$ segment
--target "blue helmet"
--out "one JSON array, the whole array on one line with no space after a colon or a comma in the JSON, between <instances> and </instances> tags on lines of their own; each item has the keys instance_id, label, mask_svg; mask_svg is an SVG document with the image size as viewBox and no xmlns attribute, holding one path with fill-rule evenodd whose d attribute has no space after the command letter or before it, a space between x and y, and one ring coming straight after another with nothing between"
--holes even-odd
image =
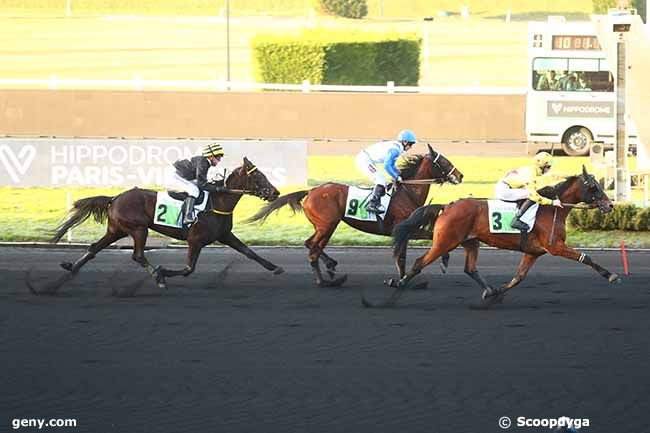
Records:
<instances>
[{"instance_id":1,"label":"blue helmet","mask_svg":"<svg viewBox=\"0 0 650 433\"><path fill-rule=\"evenodd\" d=\"M412 131L408 129L403 129L405 130L400 131L397 137L397 141L401 142L404 141L413 143L417 142L417 139L415 135Z\"/></svg>"}]
</instances>

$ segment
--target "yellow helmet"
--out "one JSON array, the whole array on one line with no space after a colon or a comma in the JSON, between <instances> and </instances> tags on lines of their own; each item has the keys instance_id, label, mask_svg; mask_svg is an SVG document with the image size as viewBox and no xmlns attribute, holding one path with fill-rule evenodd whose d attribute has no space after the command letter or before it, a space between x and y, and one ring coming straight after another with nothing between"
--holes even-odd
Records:
<instances>
[{"instance_id":1,"label":"yellow helmet","mask_svg":"<svg viewBox=\"0 0 650 433\"><path fill-rule=\"evenodd\" d=\"M209 144L204 147L202 155L206 157L213 156L224 155L224 151L222 147L219 143L213 143Z\"/></svg>"},{"instance_id":2,"label":"yellow helmet","mask_svg":"<svg viewBox=\"0 0 650 433\"><path fill-rule=\"evenodd\" d=\"M551 166L553 163L553 159L551 155L547 152L541 152L537 154L536 154L534 158L534 162L537 167L542 168L547 166Z\"/></svg>"}]
</instances>

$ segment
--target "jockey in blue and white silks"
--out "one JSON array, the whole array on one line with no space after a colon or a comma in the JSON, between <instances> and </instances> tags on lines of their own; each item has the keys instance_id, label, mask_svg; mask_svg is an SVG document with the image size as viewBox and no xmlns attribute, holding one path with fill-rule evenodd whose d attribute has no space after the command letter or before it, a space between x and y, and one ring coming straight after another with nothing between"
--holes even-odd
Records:
<instances>
[{"instance_id":1,"label":"jockey in blue and white silks","mask_svg":"<svg viewBox=\"0 0 650 433\"><path fill-rule=\"evenodd\" d=\"M384 141L378 142L368 147L359 153L356 158L356 166L362 172L375 184L371 199L366 206L366 211L378 214L385 212L380 201L385 192L385 186L387 180L383 173L378 169L377 164L382 164L385 171L394 181L401 181L400 170L396 167L396 161L402 154L410 149L417 140L415 134L411 131L406 129L399 132L395 141Z\"/></svg>"}]
</instances>

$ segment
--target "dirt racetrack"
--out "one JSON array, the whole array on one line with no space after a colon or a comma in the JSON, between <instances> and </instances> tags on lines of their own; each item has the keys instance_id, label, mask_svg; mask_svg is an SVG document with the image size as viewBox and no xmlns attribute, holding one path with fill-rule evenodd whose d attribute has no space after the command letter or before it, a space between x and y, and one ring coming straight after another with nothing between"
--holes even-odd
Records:
<instances>
[{"instance_id":1,"label":"dirt racetrack","mask_svg":"<svg viewBox=\"0 0 650 433\"><path fill-rule=\"evenodd\" d=\"M650 252L630 252L631 275L612 287L587 266L552 257L541 258L526 280L506 297L505 303L489 311L474 311L467 307L479 298L480 290L463 272L462 251L452 253L450 272L442 276L436 263L421 277L431 283L428 290L407 292L395 309L364 309L360 303L360 292L377 301L388 293L381 283L394 270L388 249L331 248L331 255L340 262L339 270L350 275L343 289L315 289L303 248L255 248L258 253L285 268L285 274L274 276L231 250L216 248L204 251L194 276L169 281L169 289L162 295L149 280L135 298L116 298L110 293L142 278L145 272L130 261L130 250L104 251L55 297L31 295L22 281L27 267L36 266L35 279L52 279L59 275L58 262L77 258L81 250L0 247L0 357L1 361L0 431L10 431L15 418L76 418L77 428L50 428L41 431L80 432L412 432L500 432L499 419L508 415L514 425L507 431L548 432L544 427L517 427L517 418L589 418L589 425L580 432L643 432L650 423L650 283ZM508 282L520 257L518 253L481 250L478 267L492 284ZM185 250L148 251L150 261L167 266L182 263ZM613 271L622 272L618 252L589 252L594 260ZM228 273L216 277L229 264Z\"/></svg>"}]
</instances>

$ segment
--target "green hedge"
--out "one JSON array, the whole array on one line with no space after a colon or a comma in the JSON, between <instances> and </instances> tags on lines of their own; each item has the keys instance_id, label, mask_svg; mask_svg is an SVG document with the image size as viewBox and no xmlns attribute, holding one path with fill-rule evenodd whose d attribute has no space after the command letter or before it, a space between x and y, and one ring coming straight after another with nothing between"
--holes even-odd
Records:
<instances>
[{"instance_id":1,"label":"green hedge","mask_svg":"<svg viewBox=\"0 0 650 433\"><path fill-rule=\"evenodd\" d=\"M582 230L617 230L640 231L646 231L650 230L650 208L640 208L633 205L616 205L612 212L605 214L596 209L584 210L586 209L576 209L570 212L567 220L570 226Z\"/></svg>"},{"instance_id":2,"label":"green hedge","mask_svg":"<svg viewBox=\"0 0 650 433\"><path fill-rule=\"evenodd\" d=\"M328 14L349 18L359 19L364 17L367 15L368 11L366 0L319 0L321 10Z\"/></svg>"},{"instance_id":3,"label":"green hedge","mask_svg":"<svg viewBox=\"0 0 650 433\"><path fill-rule=\"evenodd\" d=\"M360 85L385 85L387 81L394 81L396 85L417 85L419 80L421 40L415 35L392 35L365 33L349 34L337 32L312 30L295 37L282 37L267 35L258 35L252 42L256 79L261 82L298 84L307 79L313 84Z\"/></svg>"}]
</instances>

